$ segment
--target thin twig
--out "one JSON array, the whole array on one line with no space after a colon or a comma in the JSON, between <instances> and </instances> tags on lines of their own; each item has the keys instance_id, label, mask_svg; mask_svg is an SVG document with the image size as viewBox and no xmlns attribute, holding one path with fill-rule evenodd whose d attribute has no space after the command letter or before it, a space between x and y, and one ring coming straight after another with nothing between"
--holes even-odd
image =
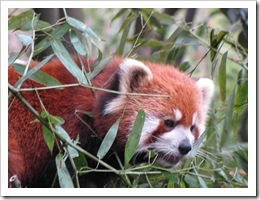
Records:
<instances>
[{"instance_id":1,"label":"thin twig","mask_svg":"<svg viewBox=\"0 0 260 200\"><path fill-rule=\"evenodd\" d=\"M153 94L137 93L121 92L113 90L111 90L103 88L92 86L86 84L80 83L76 83L72 84L68 84L52 86L44 87L33 88L29 88L13 89L17 92L24 92L40 90L55 89L62 89L68 87L76 87L80 86L95 90L107 92L117 94L129 96L138 96L155 97L167 98L171 97L169 95L161 94Z\"/></svg>"}]
</instances>

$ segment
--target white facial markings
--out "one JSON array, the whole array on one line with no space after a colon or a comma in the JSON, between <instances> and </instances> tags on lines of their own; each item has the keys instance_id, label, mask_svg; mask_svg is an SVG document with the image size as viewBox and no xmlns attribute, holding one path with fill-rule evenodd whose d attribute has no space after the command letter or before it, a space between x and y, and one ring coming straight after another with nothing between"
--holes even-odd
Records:
<instances>
[{"instance_id":1,"label":"white facial markings","mask_svg":"<svg viewBox=\"0 0 260 200\"><path fill-rule=\"evenodd\" d=\"M157 129L160 123L160 119L157 118L152 116L147 116L144 123L140 138L137 150L137 152L143 151L148 149L149 147L150 146L146 146L145 143L148 138L152 136L150 134Z\"/></svg>"},{"instance_id":2,"label":"white facial markings","mask_svg":"<svg viewBox=\"0 0 260 200\"><path fill-rule=\"evenodd\" d=\"M178 148L182 141L186 139L188 139L190 143L190 144L194 144L194 137L192 133L191 133L189 128L185 128L181 125L178 125L171 131L161 136L162 139L166 141L167 141L169 149L170 147L172 151L172 153L178 155L179 153Z\"/></svg>"},{"instance_id":3,"label":"white facial markings","mask_svg":"<svg viewBox=\"0 0 260 200\"><path fill-rule=\"evenodd\" d=\"M198 125L199 133L199 138L205 130L206 129L205 125L201 124Z\"/></svg>"},{"instance_id":4,"label":"white facial markings","mask_svg":"<svg viewBox=\"0 0 260 200\"><path fill-rule=\"evenodd\" d=\"M125 102L125 96L121 96L121 95L117 97L110 102L106 105L104 110L103 113L105 115L119 111L121 109L122 109L123 106Z\"/></svg>"},{"instance_id":5,"label":"white facial markings","mask_svg":"<svg viewBox=\"0 0 260 200\"><path fill-rule=\"evenodd\" d=\"M175 115L175 120L178 121L182 118L182 112L178 109L173 109L173 111Z\"/></svg>"},{"instance_id":6,"label":"white facial markings","mask_svg":"<svg viewBox=\"0 0 260 200\"><path fill-rule=\"evenodd\" d=\"M196 111L193 115L192 120L192 125L196 125L195 124L197 120L197 117L198 115Z\"/></svg>"}]
</instances>

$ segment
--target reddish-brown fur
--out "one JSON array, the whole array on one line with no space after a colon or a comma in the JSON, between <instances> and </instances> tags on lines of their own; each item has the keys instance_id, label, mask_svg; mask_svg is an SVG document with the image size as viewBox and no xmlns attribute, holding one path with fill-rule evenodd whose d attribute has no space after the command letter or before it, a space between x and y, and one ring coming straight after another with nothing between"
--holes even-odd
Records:
<instances>
[{"instance_id":1,"label":"reddish-brown fur","mask_svg":"<svg viewBox=\"0 0 260 200\"><path fill-rule=\"evenodd\" d=\"M202 95L189 77L168 66L163 67L159 64L148 63L144 62L151 70L154 76L151 82L140 87L134 88L134 92L138 93L159 94L164 94L172 96L171 98L129 96L125 108L124 116L120 124L117 140L116 141L118 149L123 149L131 126L135 118L136 113L140 108L144 108L148 115L154 115L162 118L165 116L174 117L173 109L177 108L181 110L183 116L180 122L184 127L189 128L194 112L198 112L198 117L200 121L204 119L201 109L202 99ZM10 106L8 118L9 136L9 159L9 177L15 174L17 174L24 187L38 181L43 175L45 168L51 157L50 153L43 139L42 131L40 123L30 123L36 118L16 99L10 101ZM122 112L107 117L103 117L99 105L105 98L106 92L97 92L95 97L92 90L84 87L72 87L61 90L55 89L39 91L39 95L47 111L52 115L59 116L65 119L65 123L63 127L70 135L73 140L78 134L83 147L87 143L92 133L75 115L75 110L94 111L94 120L82 113L78 113L90 126L95 128L100 137L104 137L111 125L121 116ZM77 81L63 66L58 60L54 60L43 67L41 71L45 72L59 80L63 84L77 83ZM121 58L115 58L107 67L92 80L92 84L97 87L103 87L113 74L114 75L123 59ZM39 100L35 92L22 92L23 97L40 113L42 111ZM20 76L10 66L8 74L9 82L13 86ZM26 79L21 88L27 88L38 87L42 85ZM158 127L158 130L150 134L162 134L162 127ZM89 61L91 66L93 61ZM83 64L87 65L86 60ZM105 87L109 86L108 82ZM175 87L168 87L171 85ZM84 67L88 70L88 67Z\"/></svg>"},{"instance_id":2,"label":"reddish-brown fur","mask_svg":"<svg viewBox=\"0 0 260 200\"><path fill-rule=\"evenodd\" d=\"M8 161L9 167L9 177L17 173L19 179L22 181L22 185L25 186L29 183L37 181L37 177L40 177L45 165L50 157L50 153L43 139L42 129L40 123L30 123L36 118L17 100L19 99L10 100L10 107L8 115L8 123L9 133L8 137L9 149ZM84 143L85 136L91 134L87 127L75 116L75 110L93 111L92 110L95 103L95 99L92 91L83 87L72 87L61 90L55 89L38 91L39 95L45 107L50 114L64 118L66 123L62 126L70 135L72 139L76 138L77 134L80 134L81 143ZM77 81L64 67L59 60L56 59L44 66L41 70L42 71L58 79L62 84L77 83ZM97 76L97 77L91 81L94 86L101 87L115 71L122 59L115 59L114 63L112 63ZM22 92L23 97L40 113L42 111L39 100L35 92ZM9 84L10 82L13 86L20 76L10 67L8 73ZM27 80L23 83L22 88L30 88L42 86L30 80ZM89 117L87 122L90 126L94 126L92 121ZM78 113L82 117L84 118L82 114ZM91 60L89 64L93 64Z\"/></svg>"}]
</instances>

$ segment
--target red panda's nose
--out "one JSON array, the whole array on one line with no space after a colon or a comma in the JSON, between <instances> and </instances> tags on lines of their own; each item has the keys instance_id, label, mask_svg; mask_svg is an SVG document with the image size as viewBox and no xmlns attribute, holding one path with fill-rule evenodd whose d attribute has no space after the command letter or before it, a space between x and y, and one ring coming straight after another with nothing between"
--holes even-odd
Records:
<instances>
[{"instance_id":1,"label":"red panda's nose","mask_svg":"<svg viewBox=\"0 0 260 200\"><path fill-rule=\"evenodd\" d=\"M191 149L191 145L188 139L186 139L182 141L178 148L179 152L183 155L186 155Z\"/></svg>"}]
</instances>

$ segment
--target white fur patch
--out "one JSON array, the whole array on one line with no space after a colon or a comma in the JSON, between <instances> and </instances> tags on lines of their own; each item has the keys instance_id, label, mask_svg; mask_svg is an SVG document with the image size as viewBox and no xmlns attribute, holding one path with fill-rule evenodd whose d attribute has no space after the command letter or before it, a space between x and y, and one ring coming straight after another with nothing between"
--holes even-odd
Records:
<instances>
[{"instance_id":1,"label":"white fur patch","mask_svg":"<svg viewBox=\"0 0 260 200\"><path fill-rule=\"evenodd\" d=\"M125 103L124 98L125 97L122 97L121 95L119 96L118 97L114 99L106 105L104 110L103 113L105 115L112 113L113 113L120 110L121 109L123 104Z\"/></svg>"},{"instance_id":2,"label":"white fur patch","mask_svg":"<svg viewBox=\"0 0 260 200\"><path fill-rule=\"evenodd\" d=\"M201 91L203 95L203 98L204 112L207 112L208 107L211 101L211 99L214 93L214 86L213 81L207 78L200 78L196 83L196 85Z\"/></svg>"},{"instance_id":3,"label":"white fur patch","mask_svg":"<svg viewBox=\"0 0 260 200\"><path fill-rule=\"evenodd\" d=\"M147 146L145 146L145 141L150 137L152 136L150 134L155 130L156 130L160 123L160 119L159 119L155 117L146 117L141 134L137 150L137 152L148 150Z\"/></svg>"},{"instance_id":4,"label":"white fur patch","mask_svg":"<svg viewBox=\"0 0 260 200\"><path fill-rule=\"evenodd\" d=\"M133 72L140 70L143 70L146 74L143 78L142 82L149 82L153 77L153 75L150 69L145 65L141 62L136 60L130 59L125 59L120 65L120 91L123 92L127 92L129 91L130 83L130 77L132 77Z\"/></svg>"},{"instance_id":5,"label":"white fur patch","mask_svg":"<svg viewBox=\"0 0 260 200\"><path fill-rule=\"evenodd\" d=\"M196 111L193 115L192 120L192 125L195 125L197 118L198 115Z\"/></svg>"},{"instance_id":6,"label":"white fur patch","mask_svg":"<svg viewBox=\"0 0 260 200\"><path fill-rule=\"evenodd\" d=\"M178 109L173 109L173 111L175 114L175 120L177 121L181 120L182 116L182 112Z\"/></svg>"}]
</instances>

